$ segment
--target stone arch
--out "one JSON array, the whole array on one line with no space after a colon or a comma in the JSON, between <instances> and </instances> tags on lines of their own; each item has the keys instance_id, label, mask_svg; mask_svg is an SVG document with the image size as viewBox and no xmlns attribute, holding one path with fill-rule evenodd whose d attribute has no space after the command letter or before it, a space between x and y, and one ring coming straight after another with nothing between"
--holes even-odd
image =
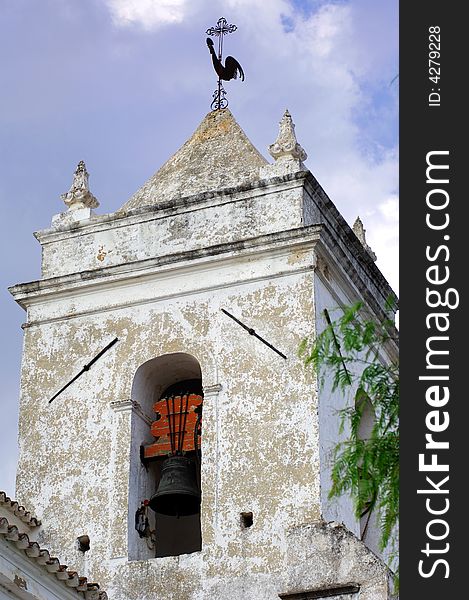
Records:
<instances>
[{"instance_id":1,"label":"stone arch","mask_svg":"<svg viewBox=\"0 0 469 600\"><path fill-rule=\"evenodd\" d=\"M142 560L159 556L176 555L200 550L200 516L181 517L174 523L169 523L148 508L147 515L151 531L157 527L159 531L156 544L148 543L148 538L140 538L135 528L135 515L144 500L149 500L156 491L160 477L161 461L152 463L142 462L142 447L155 442L151 432L151 422L155 420L153 406L168 387L186 380L200 380L205 385L205 375L203 366L195 356L186 352L177 351L164 354L147 360L137 368L133 380L131 391L132 410L131 425L131 442L129 480L129 516L128 538L129 560ZM215 374L214 363L204 354L205 362L208 367L209 378L214 381ZM164 540L164 531L174 531L174 540ZM186 541L181 545L177 539L179 529L181 539Z\"/></svg>"},{"instance_id":2,"label":"stone arch","mask_svg":"<svg viewBox=\"0 0 469 600\"><path fill-rule=\"evenodd\" d=\"M134 401L141 402L139 388L143 384L143 380L149 376L150 371L155 370L172 356L180 355L183 360L191 360L187 357L192 357L199 365L202 375L203 384L205 388L210 388L218 384L218 371L216 359L213 353L209 351L202 341L191 339L187 344L183 345L179 339L174 343L165 345L162 352L156 356L152 355L142 356L139 361L134 363L133 369L135 369L134 374L126 385L129 395Z\"/></svg>"},{"instance_id":3,"label":"stone arch","mask_svg":"<svg viewBox=\"0 0 469 600\"><path fill-rule=\"evenodd\" d=\"M175 352L158 356L143 363L136 371L132 385L131 396L132 401L138 403L146 415L152 416L153 406L154 402L159 399L164 390L171 385L187 379L205 379L202 375L202 369L200 363L193 355L183 352Z\"/></svg>"}]
</instances>

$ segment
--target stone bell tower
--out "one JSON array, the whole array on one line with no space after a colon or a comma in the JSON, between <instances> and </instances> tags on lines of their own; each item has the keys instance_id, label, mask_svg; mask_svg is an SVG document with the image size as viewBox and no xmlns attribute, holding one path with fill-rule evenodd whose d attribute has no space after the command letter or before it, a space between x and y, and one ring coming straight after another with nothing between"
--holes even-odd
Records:
<instances>
[{"instance_id":1,"label":"stone bell tower","mask_svg":"<svg viewBox=\"0 0 469 600\"><path fill-rule=\"evenodd\" d=\"M297 141L289 112L282 117L278 139L269 149L274 161L270 165L251 143L228 109L209 112L190 139L116 213L97 216L84 162L78 166L71 189L62 197L69 209L53 218L51 228L35 234L42 247L41 279L11 288L14 298L26 311L20 409L20 452L16 497L43 520L44 541L79 571L100 580L111 600L239 600L322 598L373 600L390 598L388 570L377 553L372 524L364 540L348 499L326 500L330 479L330 452L338 438L338 411L346 400L319 385L297 356L299 342L322 326L321 311L362 299L371 315L383 320L391 291L368 250L350 228L304 163L307 155ZM159 515L147 505L162 480L168 430L166 418L177 411L187 413L195 443L182 449L196 464L201 506L189 515ZM189 407L170 406L166 398L180 398L191 396ZM87 535L90 548L77 549L77 538ZM201 419L192 416L200 405Z\"/></svg>"}]
</instances>

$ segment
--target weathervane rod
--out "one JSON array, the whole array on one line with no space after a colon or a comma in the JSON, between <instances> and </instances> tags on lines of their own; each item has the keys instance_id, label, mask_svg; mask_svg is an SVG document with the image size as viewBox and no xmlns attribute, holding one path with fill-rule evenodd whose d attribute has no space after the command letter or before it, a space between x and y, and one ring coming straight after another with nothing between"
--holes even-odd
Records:
<instances>
[{"instance_id":1,"label":"weathervane rod","mask_svg":"<svg viewBox=\"0 0 469 600\"><path fill-rule=\"evenodd\" d=\"M223 41L224 35L223 31L219 34L218 39L219 37L218 50L218 58L221 62L222 59L223 51Z\"/></svg>"},{"instance_id":2,"label":"weathervane rod","mask_svg":"<svg viewBox=\"0 0 469 600\"><path fill-rule=\"evenodd\" d=\"M221 64L223 53L223 43L224 35L222 31L221 33L218 37L219 42L218 43L218 59ZM221 78L219 75L217 84L218 88L218 98L221 98L222 91L222 87Z\"/></svg>"},{"instance_id":3,"label":"weathervane rod","mask_svg":"<svg viewBox=\"0 0 469 600\"><path fill-rule=\"evenodd\" d=\"M218 54L215 53L213 40L209 37L206 41L208 47L211 55L214 68L218 76L217 90L212 95L213 99L211 106L212 110L218 110L226 108L228 104L226 97L226 92L222 84L222 80L228 81L237 78L239 73L240 78L244 81L244 73L242 68L238 61L231 56L227 56L224 66L222 62L223 54L223 38L225 34L232 33L237 30L237 26L232 24L228 25L227 21L223 16L217 21L217 25L206 30L206 35L218 37Z\"/></svg>"}]
</instances>

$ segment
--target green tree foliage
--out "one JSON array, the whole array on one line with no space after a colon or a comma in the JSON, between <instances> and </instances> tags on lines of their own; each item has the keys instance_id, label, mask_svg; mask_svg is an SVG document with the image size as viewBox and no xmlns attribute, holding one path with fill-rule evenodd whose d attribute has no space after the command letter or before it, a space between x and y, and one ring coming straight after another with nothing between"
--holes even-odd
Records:
<instances>
[{"instance_id":1,"label":"green tree foliage","mask_svg":"<svg viewBox=\"0 0 469 600\"><path fill-rule=\"evenodd\" d=\"M353 500L357 519L376 509L379 516L381 528L380 544L382 550L390 543L392 566L396 568L397 558L393 546L394 540L393 531L397 524L399 512L399 432L398 427L399 405L399 382L398 363L389 362L384 353L384 347L395 339L396 331L391 321L380 323L362 317L362 302L344 309L340 317L333 321L325 310L326 327L312 343L307 339L302 342L300 352L307 366L312 367L323 385L326 376L332 376L332 388L342 390L351 400L350 404L340 412L342 433L347 425L347 440L338 443L335 448L332 475L332 487L329 496L333 497L348 493ZM371 405L375 416L370 433L363 440L363 430L360 426L366 407Z\"/></svg>"}]
</instances>

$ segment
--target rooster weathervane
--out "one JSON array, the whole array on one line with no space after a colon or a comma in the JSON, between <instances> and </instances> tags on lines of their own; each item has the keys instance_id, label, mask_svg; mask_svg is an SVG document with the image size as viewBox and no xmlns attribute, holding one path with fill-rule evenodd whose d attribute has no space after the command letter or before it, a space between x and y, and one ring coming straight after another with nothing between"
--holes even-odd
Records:
<instances>
[{"instance_id":1,"label":"rooster weathervane","mask_svg":"<svg viewBox=\"0 0 469 600\"><path fill-rule=\"evenodd\" d=\"M218 56L214 49L214 42L209 36L206 41L208 47L211 55L214 68L218 76L218 85L216 90L213 94L213 100L211 104L211 109L216 110L225 109L228 105L228 101L226 98L226 92L222 84L222 80L227 81L234 79L238 79L238 74L243 82L244 80L244 73L242 68L238 61L232 56L227 55L224 66L222 62L223 42L224 35L235 32L238 26L232 24L228 25L227 20L222 17L217 21L217 25L206 30L206 35L218 37Z\"/></svg>"}]
</instances>

